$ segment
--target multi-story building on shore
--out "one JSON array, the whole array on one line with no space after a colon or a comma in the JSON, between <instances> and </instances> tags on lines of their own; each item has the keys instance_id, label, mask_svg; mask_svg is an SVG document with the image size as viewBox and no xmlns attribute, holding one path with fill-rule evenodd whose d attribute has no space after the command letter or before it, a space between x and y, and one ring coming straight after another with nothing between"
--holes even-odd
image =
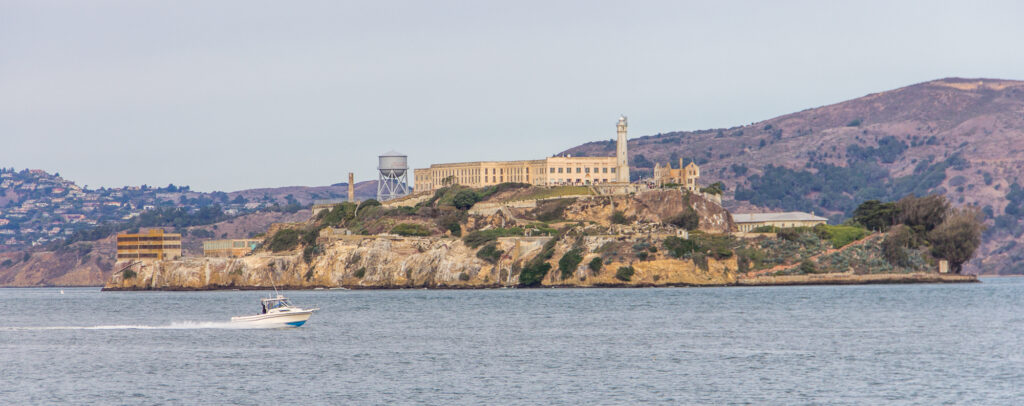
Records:
<instances>
[{"instance_id":1,"label":"multi-story building on shore","mask_svg":"<svg viewBox=\"0 0 1024 406\"><path fill-rule=\"evenodd\" d=\"M182 257L181 234L171 233L166 233L161 229L152 229L145 233L131 234L117 234L117 260L128 259L153 260L163 260L176 259Z\"/></svg>"},{"instance_id":2,"label":"multi-story building on shore","mask_svg":"<svg viewBox=\"0 0 1024 406\"><path fill-rule=\"evenodd\" d=\"M537 186L572 185L591 185L613 183L629 183L629 175L626 131L628 123L625 117L620 117L617 127L618 133L616 156L606 157L587 157L559 156L536 160L504 161L483 161L456 163L434 164L428 168L414 169L414 183L416 191L431 191L453 184L475 187L481 187L509 182L525 183Z\"/></svg>"}]
</instances>

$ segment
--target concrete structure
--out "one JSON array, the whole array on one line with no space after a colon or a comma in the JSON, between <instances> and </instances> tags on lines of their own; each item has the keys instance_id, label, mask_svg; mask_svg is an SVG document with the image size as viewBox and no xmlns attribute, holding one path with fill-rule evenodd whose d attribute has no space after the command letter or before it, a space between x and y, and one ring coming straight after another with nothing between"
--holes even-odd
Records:
<instances>
[{"instance_id":1,"label":"concrete structure","mask_svg":"<svg viewBox=\"0 0 1024 406\"><path fill-rule=\"evenodd\" d=\"M617 126L617 146L616 159L618 171L616 181L620 183L630 183L630 178L628 160L628 153L627 130L628 124L626 116L620 116Z\"/></svg>"},{"instance_id":2,"label":"concrete structure","mask_svg":"<svg viewBox=\"0 0 1024 406\"><path fill-rule=\"evenodd\" d=\"M697 181L700 176L700 167L693 162L683 167L683 159L679 159L678 169L673 169L670 163L667 163L663 166L656 164L653 170L653 181L658 186L662 186L670 184L680 185L688 190L692 192L697 192L700 188Z\"/></svg>"},{"instance_id":3,"label":"concrete structure","mask_svg":"<svg viewBox=\"0 0 1024 406\"><path fill-rule=\"evenodd\" d=\"M261 244L262 240L258 239L225 239L223 240L212 240L203 242L203 251L204 257L242 257L252 252L255 248Z\"/></svg>"},{"instance_id":4,"label":"concrete structure","mask_svg":"<svg viewBox=\"0 0 1024 406\"><path fill-rule=\"evenodd\" d=\"M117 260L129 259L150 260L165 260L176 259L182 257L181 234L171 233L166 233L161 229L151 229L147 233L131 234L118 234L116 238L117 242Z\"/></svg>"},{"instance_id":5,"label":"concrete structure","mask_svg":"<svg viewBox=\"0 0 1024 406\"><path fill-rule=\"evenodd\" d=\"M379 177L377 196L377 201L385 201L404 196L409 194L407 156L395 151L391 151L379 156L379 163L378 167Z\"/></svg>"},{"instance_id":6,"label":"concrete structure","mask_svg":"<svg viewBox=\"0 0 1024 406\"><path fill-rule=\"evenodd\" d=\"M349 202L355 202L354 181L354 173L349 172L348 177L347 194L347 198Z\"/></svg>"},{"instance_id":7,"label":"concrete structure","mask_svg":"<svg viewBox=\"0 0 1024 406\"><path fill-rule=\"evenodd\" d=\"M506 161L485 161L439 164L434 164L428 168L414 169L414 181L417 192L435 190L453 184L457 184L472 187L483 187L507 182L524 183L536 186L625 184L629 184L629 175L626 133L626 118L621 116L618 126L617 154L613 157L583 157L559 156L536 160Z\"/></svg>"},{"instance_id":8,"label":"concrete structure","mask_svg":"<svg viewBox=\"0 0 1024 406\"><path fill-rule=\"evenodd\" d=\"M820 224L826 224L827 219L809 213L801 212L786 212L782 213L736 213L732 214L733 220L737 224L739 232L749 232L759 227L770 226L781 228L810 227Z\"/></svg>"}]
</instances>

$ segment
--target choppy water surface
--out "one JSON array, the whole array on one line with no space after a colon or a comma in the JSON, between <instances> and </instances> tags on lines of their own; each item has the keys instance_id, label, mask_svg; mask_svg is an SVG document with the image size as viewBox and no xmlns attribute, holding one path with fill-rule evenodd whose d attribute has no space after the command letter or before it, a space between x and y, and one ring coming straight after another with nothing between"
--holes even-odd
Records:
<instances>
[{"instance_id":1,"label":"choppy water surface","mask_svg":"<svg viewBox=\"0 0 1024 406\"><path fill-rule=\"evenodd\" d=\"M1024 278L985 279L982 284L838 286L735 288L477 290L473 291L287 291L297 304L322 307L306 326L297 329L249 330L230 328L230 316L257 312L262 292L100 292L94 289L0 289L0 404L70 403L75 404L171 403L256 404L618 404L637 403L694 404L943 404L1021 404L1024 394Z\"/></svg>"}]
</instances>

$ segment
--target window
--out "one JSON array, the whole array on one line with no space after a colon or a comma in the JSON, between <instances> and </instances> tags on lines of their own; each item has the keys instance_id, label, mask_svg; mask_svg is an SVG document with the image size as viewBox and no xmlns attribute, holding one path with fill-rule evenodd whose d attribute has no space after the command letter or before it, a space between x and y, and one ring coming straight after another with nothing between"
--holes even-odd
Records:
<instances>
[{"instance_id":1,"label":"window","mask_svg":"<svg viewBox=\"0 0 1024 406\"><path fill-rule=\"evenodd\" d=\"M611 168L611 173L615 173L615 168L613 168L615 167Z\"/></svg>"},{"instance_id":2,"label":"window","mask_svg":"<svg viewBox=\"0 0 1024 406\"><path fill-rule=\"evenodd\" d=\"M550 173L555 173L555 168L551 167L553 168L550 168Z\"/></svg>"},{"instance_id":3,"label":"window","mask_svg":"<svg viewBox=\"0 0 1024 406\"><path fill-rule=\"evenodd\" d=\"M559 167L557 172L559 173L563 173L563 168Z\"/></svg>"},{"instance_id":4,"label":"window","mask_svg":"<svg viewBox=\"0 0 1024 406\"><path fill-rule=\"evenodd\" d=\"M588 167L589 168L585 168L585 173L589 174L590 172L590 168Z\"/></svg>"},{"instance_id":5,"label":"window","mask_svg":"<svg viewBox=\"0 0 1024 406\"><path fill-rule=\"evenodd\" d=\"M581 168L577 167L576 169L576 173L581 173Z\"/></svg>"},{"instance_id":6,"label":"window","mask_svg":"<svg viewBox=\"0 0 1024 406\"><path fill-rule=\"evenodd\" d=\"M602 168L602 172L604 173L608 173L608 168Z\"/></svg>"}]
</instances>

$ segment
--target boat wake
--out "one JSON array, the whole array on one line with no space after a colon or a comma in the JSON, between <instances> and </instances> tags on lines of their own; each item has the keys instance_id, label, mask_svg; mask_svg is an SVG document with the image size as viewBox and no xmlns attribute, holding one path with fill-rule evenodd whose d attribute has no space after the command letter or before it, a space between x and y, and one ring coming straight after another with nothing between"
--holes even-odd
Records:
<instances>
[{"instance_id":1,"label":"boat wake","mask_svg":"<svg viewBox=\"0 0 1024 406\"><path fill-rule=\"evenodd\" d=\"M182 330L205 329L254 329L269 328L245 323L184 321L182 322L176 322L166 325L108 325L86 326L49 326L27 327L0 327L0 330L13 331L56 330Z\"/></svg>"}]
</instances>

